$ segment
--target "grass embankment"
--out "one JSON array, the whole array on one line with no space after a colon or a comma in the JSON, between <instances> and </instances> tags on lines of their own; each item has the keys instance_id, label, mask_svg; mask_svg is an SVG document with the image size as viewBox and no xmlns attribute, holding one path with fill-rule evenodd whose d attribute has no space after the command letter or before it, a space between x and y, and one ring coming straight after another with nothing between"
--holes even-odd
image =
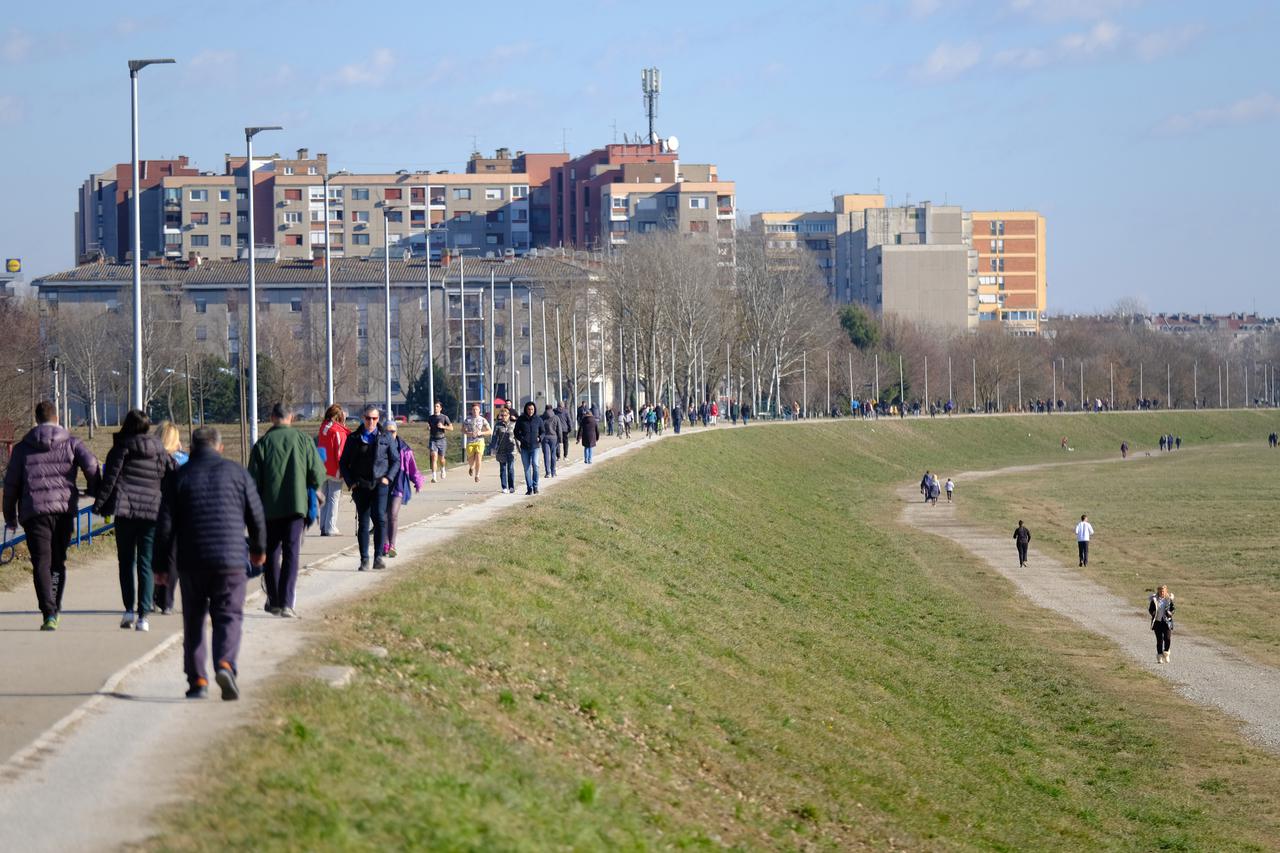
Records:
<instances>
[{"instance_id":1,"label":"grass embankment","mask_svg":"<svg viewBox=\"0 0 1280 853\"><path fill-rule=\"evenodd\" d=\"M1143 452L1125 462L1072 465L1035 473L1017 474L975 481L961 508L983 526L1011 531L1018 517L1024 519L1032 531L1036 548L1074 567L1077 557L1072 528L1082 512L1088 512L1097 534L1085 573L1141 609L1157 584L1168 583L1178 599L1180 622L1230 645L1262 662L1274 662L1280 650L1280 554L1276 551L1275 513L1280 501L1280 481L1271 474L1280 454L1265 447L1265 432L1247 447L1196 447L1172 453Z\"/></svg>"},{"instance_id":2,"label":"grass embankment","mask_svg":"<svg viewBox=\"0 0 1280 853\"><path fill-rule=\"evenodd\" d=\"M1052 457L1064 422L1081 452L1101 453L1117 443L1124 416L1104 418L996 419L762 427L670 441L616 463L441 547L385 588L330 620L330 636L296 664L303 671L318 659L357 667L354 686L338 692L304 678L281 682L262 719L216 754L202 784L198 808L174 808L155 846L170 849L439 849L859 846L1025 849L1261 849L1280 834L1280 762L1241 741L1230 722L1172 696L1163 681L1117 660L1106 644L1037 611L949 543L899 527L892 489L928 467L948 472ZM1258 429L1257 418L1201 415L1207 434L1232 442Z\"/></svg>"}]
</instances>

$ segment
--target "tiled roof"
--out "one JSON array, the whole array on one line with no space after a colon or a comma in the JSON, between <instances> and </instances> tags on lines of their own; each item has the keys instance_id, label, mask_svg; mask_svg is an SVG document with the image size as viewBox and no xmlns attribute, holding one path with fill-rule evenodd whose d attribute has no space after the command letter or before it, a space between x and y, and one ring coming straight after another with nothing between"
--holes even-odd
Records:
<instances>
[{"instance_id":1,"label":"tiled roof","mask_svg":"<svg viewBox=\"0 0 1280 853\"><path fill-rule=\"evenodd\" d=\"M540 280L587 280L603 272L583 262L551 257L521 258L492 260L467 258L464 264L468 281L488 279L491 273L501 280L526 278ZM197 285L237 284L247 280L248 270L244 261L205 261L200 265L187 268L179 266L142 267L142 277L145 282ZM304 261L258 261L256 269L256 280L260 285L283 284L323 284L325 277L323 268ZM93 263L38 278L33 285L61 283L128 282L132 281L132 266L125 264ZM364 259L334 259L332 280L335 284L374 283L383 281L384 266L381 259ZM390 265L391 279L396 282L426 282L427 265L420 260L393 260ZM460 259L454 258L446 269L437 264L431 264L431 280L458 281L462 263Z\"/></svg>"}]
</instances>

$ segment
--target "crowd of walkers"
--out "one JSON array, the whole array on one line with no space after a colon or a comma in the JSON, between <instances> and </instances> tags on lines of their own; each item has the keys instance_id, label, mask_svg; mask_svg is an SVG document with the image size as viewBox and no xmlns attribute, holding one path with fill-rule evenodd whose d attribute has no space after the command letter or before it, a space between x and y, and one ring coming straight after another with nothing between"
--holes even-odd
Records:
<instances>
[{"instance_id":1,"label":"crowd of walkers","mask_svg":"<svg viewBox=\"0 0 1280 853\"><path fill-rule=\"evenodd\" d=\"M295 618L303 532L315 522L321 536L338 536L344 489L350 494L361 571L382 570L395 555L399 510L427 485L412 448L375 406L366 407L352 430L340 405L329 406L315 437L294 427L292 414L280 403L270 408L271 427L252 445L246 467L223 458L223 440L216 427L195 428L189 453L182 448L179 429L167 421L154 428L144 411L128 411L103 463L59 422L55 405L46 401L35 407L36 425L13 449L4 477L3 508L5 541L24 528L43 631L58 630L67 584L66 557L82 496L91 498L95 513L114 520L122 609L120 628L148 632L153 613L173 614L177 588L182 587L185 671L189 698L205 698L210 685L208 660L224 699L238 699L237 664L247 580L261 574L267 614ZM492 424L475 404L460 424L468 474L478 484L485 456L497 458L500 491L515 493L515 457L520 456L527 495L538 494L540 477L555 478L575 439L588 465L601 438L596 407L583 404L574 412L563 402L540 413L528 402L518 416L507 406L497 406ZM608 410L609 433L623 438L637 419L651 436L673 421L677 432L684 412L655 405L617 415ZM455 428L437 402L427 421L430 483L445 480L448 436ZM720 412L712 404L697 414L709 426ZM750 417L750 409L734 405L732 419Z\"/></svg>"}]
</instances>

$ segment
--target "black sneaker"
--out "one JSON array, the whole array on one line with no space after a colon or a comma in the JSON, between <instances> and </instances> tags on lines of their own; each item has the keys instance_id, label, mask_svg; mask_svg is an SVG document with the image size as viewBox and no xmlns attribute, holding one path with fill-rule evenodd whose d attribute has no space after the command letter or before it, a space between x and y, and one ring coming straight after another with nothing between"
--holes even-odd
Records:
<instances>
[{"instance_id":1,"label":"black sneaker","mask_svg":"<svg viewBox=\"0 0 1280 853\"><path fill-rule=\"evenodd\" d=\"M386 564L383 558L379 557L373 561L372 568L375 570L382 570L386 569Z\"/></svg>"},{"instance_id":2,"label":"black sneaker","mask_svg":"<svg viewBox=\"0 0 1280 853\"><path fill-rule=\"evenodd\" d=\"M231 701L238 700L239 696L239 692L234 671L229 666L223 665L219 665L215 678L221 690L221 698L225 701Z\"/></svg>"},{"instance_id":3,"label":"black sneaker","mask_svg":"<svg viewBox=\"0 0 1280 853\"><path fill-rule=\"evenodd\" d=\"M366 559L361 561L358 570L362 572L370 570L370 562Z\"/></svg>"},{"instance_id":4,"label":"black sneaker","mask_svg":"<svg viewBox=\"0 0 1280 853\"><path fill-rule=\"evenodd\" d=\"M208 695L207 685L202 678L196 683L191 685L184 695L188 699L205 699Z\"/></svg>"}]
</instances>

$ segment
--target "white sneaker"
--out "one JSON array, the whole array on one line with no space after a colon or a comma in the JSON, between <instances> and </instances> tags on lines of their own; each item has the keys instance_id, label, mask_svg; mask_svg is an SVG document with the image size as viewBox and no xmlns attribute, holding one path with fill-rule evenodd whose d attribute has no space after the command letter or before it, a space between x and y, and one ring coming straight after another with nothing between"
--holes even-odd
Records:
<instances>
[{"instance_id":1,"label":"white sneaker","mask_svg":"<svg viewBox=\"0 0 1280 853\"><path fill-rule=\"evenodd\" d=\"M123 613L120 624L120 629L130 629L134 627L135 621L135 614L129 610Z\"/></svg>"},{"instance_id":2,"label":"white sneaker","mask_svg":"<svg viewBox=\"0 0 1280 853\"><path fill-rule=\"evenodd\" d=\"M433 470L431 477L431 482L436 484L437 480L437 476L435 472Z\"/></svg>"},{"instance_id":3,"label":"white sneaker","mask_svg":"<svg viewBox=\"0 0 1280 853\"><path fill-rule=\"evenodd\" d=\"M441 480L443 480L447 478L447 470L443 468L442 468L440 472L440 476Z\"/></svg>"},{"instance_id":4,"label":"white sneaker","mask_svg":"<svg viewBox=\"0 0 1280 853\"><path fill-rule=\"evenodd\" d=\"M136 621L135 627L138 632L149 632L149 621L144 617L139 617Z\"/></svg>"},{"instance_id":5,"label":"white sneaker","mask_svg":"<svg viewBox=\"0 0 1280 853\"><path fill-rule=\"evenodd\" d=\"M1158 652L1156 660L1157 664L1164 664L1164 659L1163 654L1159 653Z\"/></svg>"},{"instance_id":6,"label":"white sneaker","mask_svg":"<svg viewBox=\"0 0 1280 853\"><path fill-rule=\"evenodd\" d=\"M1168 664L1170 661L1170 652L1166 651L1163 656L1164 663Z\"/></svg>"}]
</instances>

